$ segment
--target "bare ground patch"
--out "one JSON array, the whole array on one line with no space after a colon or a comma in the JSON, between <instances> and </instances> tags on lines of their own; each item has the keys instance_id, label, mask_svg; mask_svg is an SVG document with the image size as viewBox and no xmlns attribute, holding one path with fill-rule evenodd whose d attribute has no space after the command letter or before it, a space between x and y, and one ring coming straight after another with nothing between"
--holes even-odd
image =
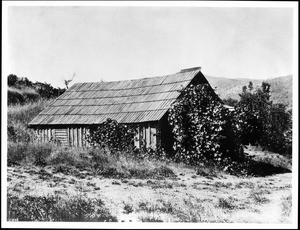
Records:
<instances>
[{"instance_id":1,"label":"bare ground patch","mask_svg":"<svg viewBox=\"0 0 300 230\"><path fill-rule=\"evenodd\" d=\"M213 177L207 177L207 175L197 175L196 171L190 168L182 169L178 168L174 171L177 177L162 179L116 179L94 176L86 171L77 172L73 175L57 171L54 167L47 167L43 168L35 166L29 167L15 166L17 167L8 167L8 193L19 197L30 196L40 196L57 195L64 198L79 195L88 199L101 198L111 215L116 216L118 221L133 222L203 222L256 223L290 223L291 213L291 173L263 177L241 178L225 174Z\"/></svg>"}]
</instances>

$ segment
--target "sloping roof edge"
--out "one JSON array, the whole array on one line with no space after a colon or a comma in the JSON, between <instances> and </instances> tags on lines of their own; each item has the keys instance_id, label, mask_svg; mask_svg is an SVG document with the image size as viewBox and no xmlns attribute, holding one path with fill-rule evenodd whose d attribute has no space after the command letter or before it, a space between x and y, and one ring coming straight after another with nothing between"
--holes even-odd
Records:
<instances>
[{"instance_id":1,"label":"sloping roof edge","mask_svg":"<svg viewBox=\"0 0 300 230\"><path fill-rule=\"evenodd\" d=\"M114 119L121 123L138 123L150 121L156 121L160 120L180 94L180 90L188 86L193 81L204 83L209 83L199 69L194 68L190 71L187 69L174 74L151 78L146 78L131 80L112 82L106 82L76 83L47 107L28 124L29 127L63 125L87 125L100 124L108 118Z\"/></svg>"}]
</instances>

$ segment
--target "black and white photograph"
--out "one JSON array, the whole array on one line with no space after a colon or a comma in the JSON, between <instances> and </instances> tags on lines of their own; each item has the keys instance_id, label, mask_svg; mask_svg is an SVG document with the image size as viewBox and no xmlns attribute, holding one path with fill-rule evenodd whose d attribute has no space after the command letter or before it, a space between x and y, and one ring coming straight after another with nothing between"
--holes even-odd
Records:
<instances>
[{"instance_id":1,"label":"black and white photograph","mask_svg":"<svg viewBox=\"0 0 300 230\"><path fill-rule=\"evenodd\" d=\"M1 202L1 226L8 228L155 228L215 228L219 229L250 228L298 229L298 2L185 1L139 1L133 2L85 1L2 1L2 67Z\"/></svg>"}]
</instances>

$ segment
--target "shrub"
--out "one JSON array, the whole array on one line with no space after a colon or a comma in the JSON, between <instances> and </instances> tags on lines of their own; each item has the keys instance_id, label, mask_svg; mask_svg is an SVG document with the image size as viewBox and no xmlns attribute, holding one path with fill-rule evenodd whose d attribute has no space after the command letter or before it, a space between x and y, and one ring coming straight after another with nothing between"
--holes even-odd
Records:
<instances>
[{"instance_id":1,"label":"shrub","mask_svg":"<svg viewBox=\"0 0 300 230\"><path fill-rule=\"evenodd\" d=\"M176 152L175 158L181 161L191 164L202 164L209 160L213 160L218 165L223 165L223 160L227 159L237 160L241 161L243 156L243 150L240 142L239 131L237 125L237 121L230 111L224 107L219 99L208 84L203 84L194 86L192 85L186 88L182 91L181 96L171 107L168 119L172 127L175 140L174 145L174 149Z\"/></svg>"},{"instance_id":2,"label":"shrub","mask_svg":"<svg viewBox=\"0 0 300 230\"><path fill-rule=\"evenodd\" d=\"M39 166L43 166L47 165L47 160L51 154L51 153L56 146L50 143L34 144L35 143L28 145L28 147L27 152L28 156L32 156L32 159L34 164Z\"/></svg>"},{"instance_id":3,"label":"shrub","mask_svg":"<svg viewBox=\"0 0 300 230\"><path fill-rule=\"evenodd\" d=\"M8 141L17 142L22 142L27 143L35 139L36 136L33 130L30 130L23 125L19 123L13 123L15 124L9 123L7 129L7 131Z\"/></svg>"},{"instance_id":4,"label":"shrub","mask_svg":"<svg viewBox=\"0 0 300 230\"><path fill-rule=\"evenodd\" d=\"M26 158L27 154L27 145L26 143L18 142L20 143L8 142L7 158L7 162L8 166L15 164L18 164L22 162Z\"/></svg>"},{"instance_id":5,"label":"shrub","mask_svg":"<svg viewBox=\"0 0 300 230\"><path fill-rule=\"evenodd\" d=\"M124 203L124 211L123 212L127 214L132 213L134 210L131 204L126 203L125 205Z\"/></svg>"},{"instance_id":6,"label":"shrub","mask_svg":"<svg viewBox=\"0 0 300 230\"><path fill-rule=\"evenodd\" d=\"M143 222L163 222L163 221L160 217L150 216L142 216L138 218Z\"/></svg>"},{"instance_id":7,"label":"shrub","mask_svg":"<svg viewBox=\"0 0 300 230\"><path fill-rule=\"evenodd\" d=\"M47 159L47 164L50 165L64 165L73 166L77 168L82 169L89 168L93 161L90 160L92 159L89 155L89 154L88 150L86 150L79 148L58 147L57 146L52 150L51 154Z\"/></svg>"},{"instance_id":8,"label":"shrub","mask_svg":"<svg viewBox=\"0 0 300 230\"><path fill-rule=\"evenodd\" d=\"M233 209L236 207L233 205L233 201L232 197L224 198L223 199L222 197L218 199L218 205L220 208L227 209Z\"/></svg>"},{"instance_id":9,"label":"shrub","mask_svg":"<svg viewBox=\"0 0 300 230\"><path fill-rule=\"evenodd\" d=\"M291 215L292 207L292 195L288 195L290 196L284 196L281 198L281 202L282 214L284 216L289 216Z\"/></svg>"},{"instance_id":10,"label":"shrub","mask_svg":"<svg viewBox=\"0 0 300 230\"><path fill-rule=\"evenodd\" d=\"M71 197L69 200L65 200L60 197L56 196L49 196L39 197L31 196L27 195L22 198L8 194L7 201L7 215L8 221L14 220L21 221L67 221L71 222L76 221L97 221L108 222L117 221L116 217L112 216L109 212L104 206L102 201L99 199L85 199L80 196Z\"/></svg>"},{"instance_id":11,"label":"shrub","mask_svg":"<svg viewBox=\"0 0 300 230\"><path fill-rule=\"evenodd\" d=\"M42 144L34 143L28 143L18 142L16 143L12 142L8 142L7 161L8 165L25 163L32 163L36 165L44 166L48 164L47 163L48 158L53 150L56 146L52 144L48 143L40 143Z\"/></svg>"},{"instance_id":12,"label":"shrub","mask_svg":"<svg viewBox=\"0 0 300 230\"><path fill-rule=\"evenodd\" d=\"M134 129L131 128L126 125L122 124L120 124L116 121L111 119L106 119L108 120L104 122L97 127L96 128L92 128L90 129L90 133L91 134L87 135L87 139L90 144L95 147L99 147L104 149L108 149L113 153L123 150L123 151L130 148L133 148L133 142L135 133Z\"/></svg>"}]
</instances>

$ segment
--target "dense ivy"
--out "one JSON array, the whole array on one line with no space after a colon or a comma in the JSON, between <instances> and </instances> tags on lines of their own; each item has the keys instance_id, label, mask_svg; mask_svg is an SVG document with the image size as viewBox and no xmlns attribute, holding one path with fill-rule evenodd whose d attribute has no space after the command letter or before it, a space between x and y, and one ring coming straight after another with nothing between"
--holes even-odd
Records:
<instances>
[{"instance_id":1,"label":"dense ivy","mask_svg":"<svg viewBox=\"0 0 300 230\"><path fill-rule=\"evenodd\" d=\"M208 84L202 84L198 85L191 85L181 91L181 97L171 106L168 119L172 127L175 140L174 142L175 158L181 161L192 164L204 164L205 162L212 161L219 165L223 165L235 160L239 160L243 155L243 150L240 141L237 116L234 116L233 112L224 107L221 101Z\"/></svg>"},{"instance_id":2,"label":"dense ivy","mask_svg":"<svg viewBox=\"0 0 300 230\"><path fill-rule=\"evenodd\" d=\"M89 143L94 147L99 147L104 149L108 149L112 152L121 151L125 151L128 149L133 148L134 142L133 144L135 134L135 130L127 125L123 124L119 124L116 120L108 119L106 121L96 127L91 127L89 133L86 138Z\"/></svg>"}]
</instances>

